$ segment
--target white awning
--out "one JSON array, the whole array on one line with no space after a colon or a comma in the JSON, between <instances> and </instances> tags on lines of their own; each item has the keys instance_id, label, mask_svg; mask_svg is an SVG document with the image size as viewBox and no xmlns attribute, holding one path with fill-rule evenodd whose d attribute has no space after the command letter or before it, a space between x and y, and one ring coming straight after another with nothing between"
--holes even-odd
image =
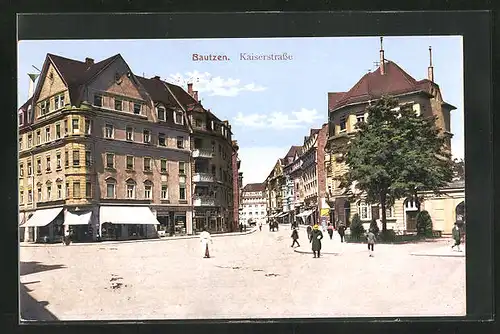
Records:
<instances>
[{"instance_id":1,"label":"white awning","mask_svg":"<svg viewBox=\"0 0 500 334\"><path fill-rule=\"evenodd\" d=\"M122 224L153 224L155 225L160 224L149 208L150 207L118 206L100 206L100 215L99 219L101 224L105 223Z\"/></svg>"},{"instance_id":2,"label":"white awning","mask_svg":"<svg viewBox=\"0 0 500 334\"><path fill-rule=\"evenodd\" d=\"M285 212L280 213L278 216L277 214L277 218L283 217L287 215L289 213Z\"/></svg>"},{"instance_id":3,"label":"white awning","mask_svg":"<svg viewBox=\"0 0 500 334\"><path fill-rule=\"evenodd\" d=\"M89 224L92 213L91 211L84 212L80 213L73 213L69 211L66 211L65 214L64 225L87 225Z\"/></svg>"},{"instance_id":4,"label":"white awning","mask_svg":"<svg viewBox=\"0 0 500 334\"><path fill-rule=\"evenodd\" d=\"M25 227L40 227L45 226L51 223L63 209L64 208L60 207L58 208L46 209L36 210L35 212L29 220L22 226Z\"/></svg>"},{"instance_id":5,"label":"white awning","mask_svg":"<svg viewBox=\"0 0 500 334\"><path fill-rule=\"evenodd\" d=\"M297 215L297 217L307 217L313 213L313 211L311 210L307 210Z\"/></svg>"}]
</instances>

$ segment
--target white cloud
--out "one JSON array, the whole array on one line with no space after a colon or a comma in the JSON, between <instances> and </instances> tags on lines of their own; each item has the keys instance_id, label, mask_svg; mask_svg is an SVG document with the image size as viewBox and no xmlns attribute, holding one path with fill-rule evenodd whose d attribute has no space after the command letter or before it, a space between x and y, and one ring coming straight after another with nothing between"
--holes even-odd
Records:
<instances>
[{"instance_id":1,"label":"white cloud","mask_svg":"<svg viewBox=\"0 0 500 334\"><path fill-rule=\"evenodd\" d=\"M226 96L230 97L237 96L239 93L244 91L257 92L266 90L266 87L261 86L254 83L249 83L243 84L240 79L229 78L225 79L219 76L214 77L208 72L191 71L181 75L180 73L172 74L167 78L167 81L183 86L186 86L188 82L193 82L193 89L197 91L202 95L204 94L210 96Z\"/></svg>"},{"instance_id":2,"label":"white cloud","mask_svg":"<svg viewBox=\"0 0 500 334\"><path fill-rule=\"evenodd\" d=\"M463 159L464 157L464 153L465 145L463 137L461 138L452 138L452 144L451 142L452 150L452 154L453 158Z\"/></svg>"},{"instance_id":3,"label":"white cloud","mask_svg":"<svg viewBox=\"0 0 500 334\"><path fill-rule=\"evenodd\" d=\"M316 109L310 109L303 108L299 111L294 111L289 114L286 114L282 112L274 112L269 115L254 113L256 114L243 115L240 111L234 119L235 124L248 127L264 128L283 129L292 129L304 127L314 123L317 120L323 118L318 113Z\"/></svg>"},{"instance_id":4,"label":"white cloud","mask_svg":"<svg viewBox=\"0 0 500 334\"><path fill-rule=\"evenodd\" d=\"M241 161L241 166L240 171L243 172L243 184L264 182L265 180L272 170L278 158L285 156L288 148L284 147L241 147L238 153L238 155Z\"/></svg>"}]
</instances>

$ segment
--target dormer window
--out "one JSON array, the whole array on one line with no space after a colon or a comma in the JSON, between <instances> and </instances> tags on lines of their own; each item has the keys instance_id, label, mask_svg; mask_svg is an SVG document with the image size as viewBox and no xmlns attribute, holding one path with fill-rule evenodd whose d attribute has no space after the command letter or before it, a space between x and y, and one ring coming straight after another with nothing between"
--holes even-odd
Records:
<instances>
[{"instance_id":1,"label":"dormer window","mask_svg":"<svg viewBox=\"0 0 500 334\"><path fill-rule=\"evenodd\" d=\"M340 121L340 131L346 131L346 126L347 120L344 116Z\"/></svg>"},{"instance_id":2,"label":"dormer window","mask_svg":"<svg viewBox=\"0 0 500 334\"><path fill-rule=\"evenodd\" d=\"M365 122L365 114L363 113L359 113L361 114L357 114L356 117L356 121L357 123L361 123Z\"/></svg>"},{"instance_id":3,"label":"dormer window","mask_svg":"<svg viewBox=\"0 0 500 334\"><path fill-rule=\"evenodd\" d=\"M134 114L139 115L141 114L141 104L137 103L134 103Z\"/></svg>"},{"instance_id":4,"label":"dormer window","mask_svg":"<svg viewBox=\"0 0 500 334\"><path fill-rule=\"evenodd\" d=\"M55 96L55 110L59 109L64 107L64 94L59 95Z\"/></svg>"},{"instance_id":5,"label":"dormer window","mask_svg":"<svg viewBox=\"0 0 500 334\"><path fill-rule=\"evenodd\" d=\"M31 116L31 105L28 106L27 117L27 122L30 122L32 117Z\"/></svg>"},{"instance_id":6,"label":"dormer window","mask_svg":"<svg viewBox=\"0 0 500 334\"><path fill-rule=\"evenodd\" d=\"M164 107L157 107L157 112L158 120L165 121L166 121L166 111Z\"/></svg>"},{"instance_id":7,"label":"dormer window","mask_svg":"<svg viewBox=\"0 0 500 334\"><path fill-rule=\"evenodd\" d=\"M23 118L24 114L22 110L20 110L18 114L18 125L20 126L24 124L24 122Z\"/></svg>"},{"instance_id":8,"label":"dormer window","mask_svg":"<svg viewBox=\"0 0 500 334\"><path fill-rule=\"evenodd\" d=\"M176 124L184 125L182 124L184 124L183 115L181 111L176 111L175 114L175 118L174 120Z\"/></svg>"},{"instance_id":9,"label":"dormer window","mask_svg":"<svg viewBox=\"0 0 500 334\"><path fill-rule=\"evenodd\" d=\"M94 106L101 107L102 107L103 103L103 99L102 95L100 95L96 94L95 96L94 94Z\"/></svg>"},{"instance_id":10,"label":"dormer window","mask_svg":"<svg viewBox=\"0 0 500 334\"><path fill-rule=\"evenodd\" d=\"M122 111L123 109L123 101L117 98L115 98L114 107L115 110Z\"/></svg>"},{"instance_id":11,"label":"dormer window","mask_svg":"<svg viewBox=\"0 0 500 334\"><path fill-rule=\"evenodd\" d=\"M41 114L42 116L48 113L50 104L49 101L50 100L44 100L46 101L42 101L40 107Z\"/></svg>"}]
</instances>

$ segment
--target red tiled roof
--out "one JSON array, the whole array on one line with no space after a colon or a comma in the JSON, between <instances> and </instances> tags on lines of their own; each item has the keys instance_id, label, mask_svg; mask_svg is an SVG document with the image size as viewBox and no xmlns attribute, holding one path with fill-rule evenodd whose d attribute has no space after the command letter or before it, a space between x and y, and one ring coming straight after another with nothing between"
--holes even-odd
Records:
<instances>
[{"instance_id":1,"label":"red tiled roof","mask_svg":"<svg viewBox=\"0 0 500 334\"><path fill-rule=\"evenodd\" d=\"M385 75L380 74L380 67L374 71L366 74L346 93L339 99L329 107L331 111L352 103L361 102L371 99L375 99L379 98L383 95L388 94L394 95L412 92L423 91L429 92L431 85L436 85L426 79L417 81L395 63L391 61L385 61ZM332 101L338 97L338 93L332 93L336 94L328 99Z\"/></svg>"},{"instance_id":2,"label":"red tiled roof","mask_svg":"<svg viewBox=\"0 0 500 334\"><path fill-rule=\"evenodd\" d=\"M310 137L318 133L320 133L318 132L322 129L311 129L310 132L309 138Z\"/></svg>"},{"instance_id":3,"label":"red tiled roof","mask_svg":"<svg viewBox=\"0 0 500 334\"><path fill-rule=\"evenodd\" d=\"M346 92L329 92L328 95L328 110L332 110L334 106L338 103L339 100L341 100L345 93Z\"/></svg>"},{"instance_id":4,"label":"red tiled roof","mask_svg":"<svg viewBox=\"0 0 500 334\"><path fill-rule=\"evenodd\" d=\"M255 192L264 191L265 189L265 183L248 183L250 184L246 184L242 189L243 192Z\"/></svg>"},{"instance_id":5,"label":"red tiled roof","mask_svg":"<svg viewBox=\"0 0 500 334\"><path fill-rule=\"evenodd\" d=\"M288 152L285 156L285 157L283 158L294 157L297 151L300 150L301 146L291 146Z\"/></svg>"}]
</instances>

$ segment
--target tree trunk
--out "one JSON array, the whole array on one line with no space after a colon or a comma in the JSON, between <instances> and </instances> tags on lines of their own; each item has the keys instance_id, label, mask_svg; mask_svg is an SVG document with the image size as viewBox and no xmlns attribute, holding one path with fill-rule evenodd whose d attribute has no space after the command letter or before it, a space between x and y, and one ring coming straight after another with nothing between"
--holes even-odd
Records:
<instances>
[{"instance_id":1,"label":"tree trunk","mask_svg":"<svg viewBox=\"0 0 500 334\"><path fill-rule=\"evenodd\" d=\"M387 228L386 215L386 194L385 192L380 195L380 202L382 214L381 216L382 224L382 231L385 232L386 232Z\"/></svg>"}]
</instances>

